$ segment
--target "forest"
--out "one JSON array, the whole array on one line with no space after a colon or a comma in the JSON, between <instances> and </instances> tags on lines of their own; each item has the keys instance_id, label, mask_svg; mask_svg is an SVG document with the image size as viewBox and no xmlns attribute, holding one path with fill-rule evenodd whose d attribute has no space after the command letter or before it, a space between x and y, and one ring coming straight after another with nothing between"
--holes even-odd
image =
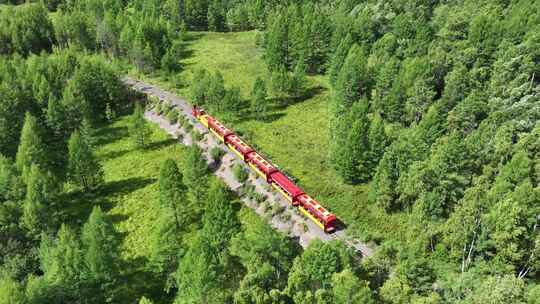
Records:
<instances>
[{"instance_id":1,"label":"forest","mask_svg":"<svg viewBox=\"0 0 540 304\"><path fill-rule=\"evenodd\" d=\"M540 3L536 0L163 0L58 0L18 1L0 0L0 303L195 303L284 304L377 303L540 304ZM145 119L145 111L155 106L171 123L187 123L181 115L130 90L122 81L127 74L170 88L237 129L241 135L283 165L283 170L316 196L344 222L351 236L371 244L374 256L362 257L340 241L314 241L304 249L290 236L277 231L243 204L240 197L213 175L199 147L181 146ZM239 169L238 179L245 181L246 173Z\"/></svg>"}]
</instances>

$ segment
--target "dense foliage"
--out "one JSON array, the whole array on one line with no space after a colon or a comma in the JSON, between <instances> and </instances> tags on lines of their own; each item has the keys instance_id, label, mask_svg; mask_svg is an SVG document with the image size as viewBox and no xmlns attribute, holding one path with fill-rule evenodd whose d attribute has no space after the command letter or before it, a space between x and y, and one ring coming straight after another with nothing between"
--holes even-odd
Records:
<instances>
[{"instance_id":1,"label":"dense foliage","mask_svg":"<svg viewBox=\"0 0 540 304\"><path fill-rule=\"evenodd\" d=\"M86 1L0 1L0 303L116 303L125 301L128 294L146 295L139 302L212 303L534 303L539 298L540 240L538 225L540 210L540 1L414 1L342 0L338 1L236 0L132 0ZM119 61L144 73L160 72L174 79L182 68L191 31L240 31L258 29L268 75L253 80L250 96L242 96L238 87L227 87L220 71L197 71L189 88L194 102L228 118L248 115L265 122L273 98L287 102L300 101L308 92L306 75L328 79L332 98L328 100L331 166L345 184L368 184L370 207L384 217L399 218L400 227L388 234L369 226L362 235L379 243L374 256L361 262L340 242L315 242L303 252L290 238L278 233L241 207L236 197L211 177L202 151L194 146L186 150L181 163L165 159L159 173L159 194L150 255L138 264L156 290L132 290L125 286L126 267L113 217L99 206L86 206L82 218L70 218L73 197L104 194L103 169L95 152L94 129L113 120L133 104L125 90L115 63ZM150 131L144 119L144 106L137 102L127 129L133 140L133 149L148 149ZM248 178L239 166L237 179Z\"/></svg>"}]
</instances>

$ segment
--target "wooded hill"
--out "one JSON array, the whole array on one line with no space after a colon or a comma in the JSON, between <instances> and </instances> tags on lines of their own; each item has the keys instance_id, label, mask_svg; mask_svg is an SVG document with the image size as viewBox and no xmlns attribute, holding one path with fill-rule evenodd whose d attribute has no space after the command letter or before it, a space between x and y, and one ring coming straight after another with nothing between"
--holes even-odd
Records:
<instances>
[{"instance_id":1,"label":"wooded hill","mask_svg":"<svg viewBox=\"0 0 540 304\"><path fill-rule=\"evenodd\" d=\"M201 303L536 303L540 297L538 282L540 234L537 228L540 210L540 86L540 1L271 1L255 0L113 1L51 1L13 6L11 1L0 7L0 212L0 303L49 303L133 302L126 294L144 295L158 302ZM272 231L262 223L246 223L234 197L216 182L200 183L207 176L198 150L182 152L182 162L165 161L159 180L159 205L163 247L146 257L145 268L158 283L150 290L126 284L126 272L117 270L122 260L122 247L116 245L115 224L105 210L89 205L85 214L74 221L68 207L74 195L85 193L104 198L107 173L101 169L99 129L126 120L137 151L148 149L148 131L139 106L128 120L132 98L119 79L126 70L134 71L189 92L191 100L235 126L244 115L268 128L275 126L268 115L279 105L284 111L319 94L326 94L328 119L318 127L298 136L327 131L327 143L312 143L313 152L325 148L328 152L321 165L337 178L323 182L340 191L321 190L324 201L358 236L378 244L375 256L360 263L340 244L316 244L302 252L289 239ZM183 79L184 61L192 55L189 46L201 31L234 32L256 30L256 42L263 51L264 74L252 77L249 92L220 70L196 70L191 79ZM298 180L318 172L304 172L289 164ZM318 190L317 185L306 183L307 188Z\"/></svg>"}]
</instances>

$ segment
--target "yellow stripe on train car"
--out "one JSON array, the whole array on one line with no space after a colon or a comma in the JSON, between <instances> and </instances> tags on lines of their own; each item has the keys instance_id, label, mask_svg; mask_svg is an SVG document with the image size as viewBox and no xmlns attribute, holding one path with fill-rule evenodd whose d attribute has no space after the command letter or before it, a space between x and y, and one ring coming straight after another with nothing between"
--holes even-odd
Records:
<instances>
[{"instance_id":1,"label":"yellow stripe on train car","mask_svg":"<svg viewBox=\"0 0 540 304\"><path fill-rule=\"evenodd\" d=\"M274 183L272 183L272 186L282 194L288 201L292 203L292 198L284 191L278 186Z\"/></svg>"},{"instance_id":2,"label":"yellow stripe on train car","mask_svg":"<svg viewBox=\"0 0 540 304\"><path fill-rule=\"evenodd\" d=\"M316 224L324 230L325 229L323 224L310 213L302 207L300 206L298 207L301 212L309 218Z\"/></svg>"},{"instance_id":3,"label":"yellow stripe on train car","mask_svg":"<svg viewBox=\"0 0 540 304\"><path fill-rule=\"evenodd\" d=\"M208 129L219 139L223 142L224 142L224 137L222 136L221 135L211 128Z\"/></svg>"},{"instance_id":4,"label":"yellow stripe on train car","mask_svg":"<svg viewBox=\"0 0 540 304\"><path fill-rule=\"evenodd\" d=\"M232 151L238 155L243 161L244 159L244 158L242 154L235 149L232 145L228 144L227 145L230 149Z\"/></svg>"},{"instance_id":5,"label":"yellow stripe on train car","mask_svg":"<svg viewBox=\"0 0 540 304\"><path fill-rule=\"evenodd\" d=\"M207 115L203 115L199 116L199 119L203 125L207 128L209 128L208 123Z\"/></svg>"},{"instance_id":6,"label":"yellow stripe on train car","mask_svg":"<svg viewBox=\"0 0 540 304\"><path fill-rule=\"evenodd\" d=\"M249 163L249 166L253 168L256 172L257 173L262 177L265 179L266 179L266 175L255 166L251 163Z\"/></svg>"}]
</instances>

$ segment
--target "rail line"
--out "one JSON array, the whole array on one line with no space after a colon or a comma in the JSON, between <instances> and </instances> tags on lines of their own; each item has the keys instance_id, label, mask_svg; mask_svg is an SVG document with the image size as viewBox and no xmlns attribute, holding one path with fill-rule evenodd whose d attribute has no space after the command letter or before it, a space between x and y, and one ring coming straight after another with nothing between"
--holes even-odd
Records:
<instances>
[{"instance_id":1,"label":"rail line","mask_svg":"<svg viewBox=\"0 0 540 304\"><path fill-rule=\"evenodd\" d=\"M201 132L207 133L208 129L206 123L193 119L193 108L186 100L152 85L141 81L129 78L124 78L124 83L136 91L169 103L178 109L185 117L189 118L195 129ZM361 242L350 238L346 235L345 230L338 230L332 233L326 233L321 229L320 225L315 224L316 221L307 221L308 231L294 231L292 234L297 236L301 245L306 246L312 239L319 239L323 241L329 241L339 239L358 252L364 257L371 256L373 252L372 248ZM210 130L214 138L219 139L207 146L201 147L208 152L210 146L218 146L228 153L223 160L233 162L238 157L245 158L245 154L238 150L232 145L225 143L221 133ZM221 168L224 170L214 173L221 178L234 190L239 188L239 185L233 181L233 175L230 168ZM260 182L256 178L253 182L257 192L270 196L271 194L265 186L267 181ZM171 126L163 118L153 114L149 119L160 124L160 127L167 129L172 135ZM287 198L287 193L280 186L273 183L271 189L276 188L282 196L283 194ZM285 206L290 205L292 200L284 199L280 202ZM263 176L268 177L264 172L258 172L258 174ZM271 223L274 227L279 228L279 224ZM247 162L245 164L247 168L251 168ZM242 141L240 139L232 139ZM245 201L246 204L250 203Z\"/></svg>"}]
</instances>

